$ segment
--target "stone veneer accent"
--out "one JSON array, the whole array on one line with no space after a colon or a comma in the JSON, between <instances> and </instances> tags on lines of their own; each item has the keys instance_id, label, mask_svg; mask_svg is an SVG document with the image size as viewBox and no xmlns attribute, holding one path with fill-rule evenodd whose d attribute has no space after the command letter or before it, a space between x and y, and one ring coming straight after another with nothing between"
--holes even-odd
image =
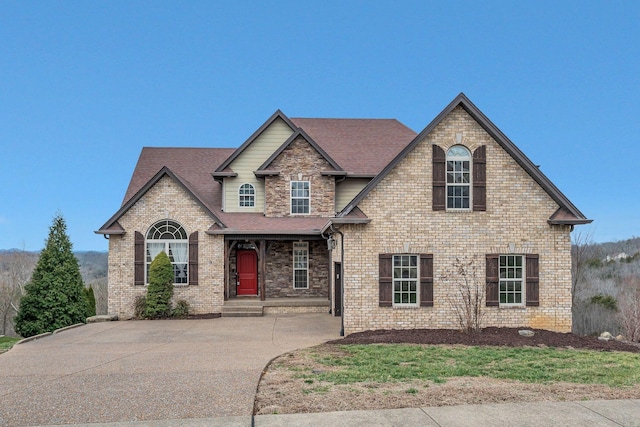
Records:
<instances>
[{"instance_id":1,"label":"stone veneer accent","mask_svg":"<svg viewBox=\"0 0 640 427\"><path fill-rule=\"evenodd\" d=\"M134 286L134 232L138 231L145 235L150 226L159 220L170 219L179 222L189 234L199 231L199 286L178 285L174 287L174 300L185 299L190 305L191 311L196 314L213 313L221 312L224 297L223 284L224 271L223 236L212 236L205 233L214 222L211 218L180 185L167 176L161 179L122 216L118 221L127 233L123 235L111 235L109 241L108 280L108 309L110 314L117 314L121 319L132 317L135 296L146 294L147 286Z\"/></svg>"},{"instance_id":2,"label":"stone veneer accent","mask_svg":"<svg viewBox=\"0 0 640 427\"><path fill-rule=\"evenodd\" d=\"M309 289L293 289L293 242L287 241L274 242L267 255L266 268L266 298L296 297L327 297L329 280L328 259L328 254L325 241L309 241Z\"/></svg>"},{"instance_id":3,"label":"stone veneer accent","mask_svg":"<svg viewBox=\"0 0 640 427\"><path fill-rule=\"evenodd\" d=\"M335 178L331 176L322 176L320 172L335 169L301 136L293 141L267 168L271 170L276 170L280 172L280 176L270 176L265 178L265 195L266 199L265 214L268 217L307 216L316 217L320 216L327 217L335 215ZM291 215L290 210L290 181L310 181L310 213Z\"/></svg>"},{"instance_id":4,"label":"stone veneer accent","mask_svg":"<svg viewBox=\"0 0 640 427\"><path fill-rule=\"evenodd\" d=\"M445 328L459 328L448 300L457 295L456 284L449 273L456 258L474 259L482 289L485 284L485 253L509 253L509 243L515 244L514 254L539 253L540 307L504 308L482 306L485 314L483 326L528 327L566 332L571 330L571 258L570 226L548 225L547 220L559 207L549 196L461 107L457 107L380 182L358 206L371 220L371 224L344 226L341 230L345 235L344 274L345 298L344 321L346 334L372 329ZM456 143L457 133L462 133L462 144L472 151L480 145L486 145L487 171L487 212L433 211L431 203L432 144L437 144L445 150ZM378 253L428 253L434 256L434 306L416 308L378 307ZM334 250L333 261L340 262L340 250Z\"/></svg>"}]
</instances>

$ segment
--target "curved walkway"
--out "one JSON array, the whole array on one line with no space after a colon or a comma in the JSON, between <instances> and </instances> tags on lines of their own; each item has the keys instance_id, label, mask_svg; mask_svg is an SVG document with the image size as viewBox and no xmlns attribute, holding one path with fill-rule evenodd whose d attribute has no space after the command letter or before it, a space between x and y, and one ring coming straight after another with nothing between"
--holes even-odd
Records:
<instances>
[{"instance_id":1,"label":"curved walkway","mask_svg":"<svg viewBox=\"0 0 640 427\"><path fill-rule=\"evenodd\" d=\"M125 421L197 419L220 417L251 416L256 389L262 369L274 357L288 351L318 344L338 337L341 319L325 314L267 316L259 318L223 318L204 320L125 321L89 324L18 345L0 357L0 426L49 425L95 423L115 423Z\"/></svg>"}]
</instances>

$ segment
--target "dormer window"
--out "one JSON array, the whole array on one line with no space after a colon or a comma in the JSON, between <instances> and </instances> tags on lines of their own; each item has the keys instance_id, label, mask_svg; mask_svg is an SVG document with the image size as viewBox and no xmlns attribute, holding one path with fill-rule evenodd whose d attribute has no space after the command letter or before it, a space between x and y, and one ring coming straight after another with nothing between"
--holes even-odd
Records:
<instances>
[{"instance_id":1,"label":"dormer window","mask_svg":"<svg viewBox=\"0 0 640 427\"><path fill-rule=\"evenodd\" d=\"M470 209L470 200L471 178L470 168L471 160L470 152L464 147L460 145L452 146L447 152L446 157L446 177L447 199L447 209L455 209L466 210Z\"/></svg>"},{"instance_id":2,"label":"dormer window","mask_svg":"<svg viewBox=\"0 0 640 427\"><path fill-rule=\"evenodd\" d=\"M239 207L255 207L255 189L253 185L246 183L240 186L239 191Z\"/></svg>"},{"instance_id":3,"label":"dormer window","mask_svg":"<svg viewBox=\"0 0 640 427\"><path fill-rule=\"evenodd\" d=\"M291 181L291 214L310 214L310 181Z\"/></svg>"}]
</instances>

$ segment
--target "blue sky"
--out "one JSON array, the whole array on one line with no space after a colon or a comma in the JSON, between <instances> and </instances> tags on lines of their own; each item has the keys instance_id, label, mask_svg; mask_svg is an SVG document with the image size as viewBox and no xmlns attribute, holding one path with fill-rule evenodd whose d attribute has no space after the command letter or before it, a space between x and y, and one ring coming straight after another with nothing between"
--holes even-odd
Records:
<instances>
[{"instance_id":1,"label":"blue sky","mask_svg":"<svg viewBox=\"0 0 640 427\"><path fill-rule=\"evenodd\" d=\"M595 223L581 229L599 242L621 240L640 235L640 11L639 2L547 1L374 1L271 2L157 1L1 1L0 7L0 248L42 249L52 219L58 210L64 215L75 250L107 250L107 240L93 233L119 208L140 151L144 146L237 147L278 108L291 117L395 118L419 132L459 93L463 92Z\"/></svg>"}]
</instances>

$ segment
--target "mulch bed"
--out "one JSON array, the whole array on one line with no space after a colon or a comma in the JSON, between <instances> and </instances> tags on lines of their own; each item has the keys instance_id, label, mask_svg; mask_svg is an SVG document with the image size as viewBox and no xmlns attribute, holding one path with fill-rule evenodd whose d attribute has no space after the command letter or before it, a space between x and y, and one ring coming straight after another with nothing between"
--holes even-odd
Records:
<instances>
[{"instance_id":1,"label":"mulch bed","mask_svg":"<svg viewBox=\"0 0 640 427\"><path fill-rule=\"evenodd\" d=\"M602 341L592 336L580 336L569 333L559 333L546 330L525 328L504 328L490 327L484 329L479 333L466 333L456 330L417 329L413 330L380 330L368 331L351 334L343 339L328 342L332 344L372 344L391 343L398 344L402 343L413 344L438 344L478 346L495 346L524 347L528 346L585 349L603 351L615 351L640 352L640 344L613 340L607 341ZM526 337L519 335L518 331L524 329L532 330L536 334L532 337Z\"/></svg>"}]
</instances>

